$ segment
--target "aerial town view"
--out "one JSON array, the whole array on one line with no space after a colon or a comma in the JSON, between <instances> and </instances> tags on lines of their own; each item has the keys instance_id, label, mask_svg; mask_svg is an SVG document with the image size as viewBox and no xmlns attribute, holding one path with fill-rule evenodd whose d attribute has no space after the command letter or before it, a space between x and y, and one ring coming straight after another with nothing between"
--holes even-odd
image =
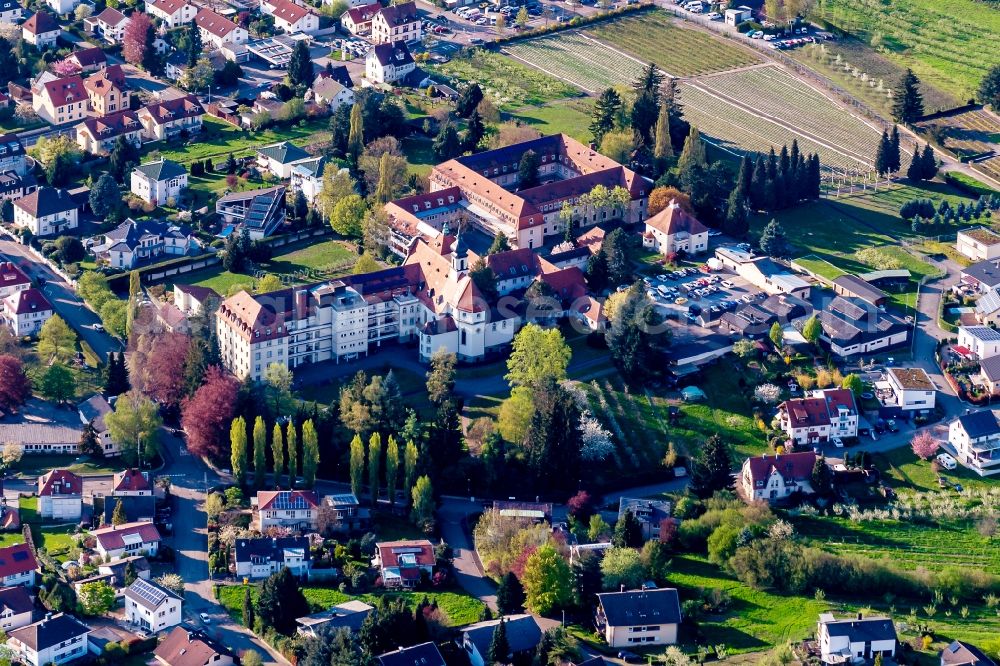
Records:
<instances>
[{"instance_id":1,"label":"aerial town view","mask_svg":"<svg viewBox=\"0 0 1000 666\"><path fill-rule=\"evenodd\" d=\"M0 666L702 666L998 666L1000 662L1000 399L1000 236L1000 1L982 0L0 0L0 330Z\"/></svg>"}]
</instances>

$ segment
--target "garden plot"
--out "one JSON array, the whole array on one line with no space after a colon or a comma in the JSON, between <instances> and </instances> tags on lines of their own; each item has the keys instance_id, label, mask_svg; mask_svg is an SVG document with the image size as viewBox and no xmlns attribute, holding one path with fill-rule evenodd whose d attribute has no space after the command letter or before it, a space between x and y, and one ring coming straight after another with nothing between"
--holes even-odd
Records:
<instances>
[{"instance_id":1,"label":"garden plot","mask_svg":"<svg viewBox=\"0 0 1000 666\"><path fill-rule=\"evenodd\" d=\"M917 125L921 130L929 132L937 131L941 132L945 146L961 157L971 157L979 155L992 155L973 163L974 167L995 178L1000 178L1000 138L1000 118L982 109L975 109L969 111L927 121Z\"/></svg>"},{"instance_id":2,"label":"garden plot","mask_svg":"<svg viewBox=\"0 0 1000 666\"><path fill-rule=\"evenodd\" d=\"M568 82L590 93L596 93L616 85L629 84L638 79L646 65L641 61L579 32L561 32L553 35L516 43L506 47L506 54L564 81Z\"/></svg>"}]
</instances>

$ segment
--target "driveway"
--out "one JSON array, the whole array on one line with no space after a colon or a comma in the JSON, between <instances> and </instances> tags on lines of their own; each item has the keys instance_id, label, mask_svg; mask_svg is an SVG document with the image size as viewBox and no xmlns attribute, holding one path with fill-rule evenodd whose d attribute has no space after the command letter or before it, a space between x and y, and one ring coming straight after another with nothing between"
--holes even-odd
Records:
<instances>
[{"instance_id":1,"label":"driveway","mask_svg":"<svg viewBox=\"0 0 1000 666\"><path fill-rule=\"evenodd\" d=\"M18 265L31 280L45 279L45 283L41 290L52 304L57 314L65 320L94 350L100 357L103 362L111 351L119 352L122 348L121 342L106 332L95 330L94 325L99 323L100 319L94 311L90 309L76 293L75 288L43 263L36 260L23 245L11 240L0 240L0 256Z\"/></svg>"}]
</instances>

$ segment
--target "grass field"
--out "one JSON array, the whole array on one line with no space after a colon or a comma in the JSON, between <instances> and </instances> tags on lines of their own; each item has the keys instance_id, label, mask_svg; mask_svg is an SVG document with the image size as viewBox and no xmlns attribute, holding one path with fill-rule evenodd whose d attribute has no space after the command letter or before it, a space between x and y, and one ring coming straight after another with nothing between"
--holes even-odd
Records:
<instances>
[{"instance_id":1,"label":"grass field","mask_svg":"<svg viewBox=\"0 0 1000 666\"><path fill-rule=\"evenodd\" d=\"M585 33L631 54L644 61L654 63L661 69L675 77L690 76L722 71L760 62L760 58L751 51L703 31L679 26L666 12L657 10L606 22L589 29Z\"/></svg>"},{"instance_id":2,"label":"grass field","mask_svg":"<svg viewBox=\"0 0 1000 666\"><path fill-rule=\"evenodd\" d=\"M154 151L164 158L184 164L209 158L217 162L225 158L231 153L236 157L251 155L258 147L286 140L300 146L304 146L325 141L330 138L330 133L327 129L328 121L323 119L306 122L303 127L296 126L268 129L251 134L225 122L206 115L203 120L203 131L199 136L191 140L188 145L166 148L160 143L149 144L144 156Z\"/></svg>"},{"instance_id":3,"label":"grass field","mask_svg":"<svg viewBox=\"0 0 1000 666\"><path fill-rule=\"evenodd\" d=\"M354 598L374 604L380 596L405 598L411 607L416 605L426 595L430 601L437 601L439 607L447 617L449 626L461 626L479 621L484 604L477 599L462 592L384 592L356 595L350 595L333 588L306 586L301 590L315 613L326 609ZM217 597L222 605L236 621L242 622L242 605L244 593L242 586L216 586ZM251 588L251 596L256 602L259 586L254 584Z\"/></svg>"},{"instance_id":4,"label":"grass field","mask_svg":"<svg viewBox=\"0 0 1000 666\"><path fill-rule=\"evenodd\" d=\"M1000 31L1000 14L992 4L973 0L895 0L885 3L868 0L826 0L816 13L823 19L856 35L866 43L881 43L888 57L903 65L912 67L919 77L963 100L972 97L982 77L991 66L1000 63L1000 51L996 47L996 38Z\"/></svg>"},{"instance_id":5,"label":"grass field","mask_svg":"<svg viewBox=\"0 0 1000 666\"><path fill-rule=\"evenodd\" d=\"M265 273L274 274L287 279L289 284L304 284L347 274L357 258L353 251L342 242L335 240L326 240L306 247L302 247L274 256L270 261L262 263L260 267ZM211 287L223 296L238 285L243 285L247 288L253 287L254 279L251 275L228 272L219 265L215 267L180 275L177 279L182 283Z\"/></svg>"},{"instance_id":6,"label":"grass field","mask_svg":"<svg viewBox=\"0 0 1000 666\"><path fill-rule=\"evenodd\" d=\"M992 178L1000 178L1000 157L994 154L1000 149L1000 119L983 109L974 109L957 114L917 124L920 129L926 131L940 130L943 134L946 147L961 157L969 157L992 154L995 156L986 159L979 159L971 165Z\"/></svg>"},{"instance_id":7,"label":"grass field","mask_svg":"<svg viewBox=\"0 0 1000 666\"><path fill-rule=\"evenodd\" d=\"M29 477L36 477L53 469L65 469L82 476L105 475L119 471L124 468L118 461L106 459L91 459L86 456L60 455L40 455L29 454L13 465L11 471Z\"/></svg>"},{"instance_id":8,"label":"grass field","mask_svg":"<svg viewBox=\"0 0 1000 666\"><path fill-rule=\"evenodd\" d=\"M469 83L478 82L484 92L494 98L499 107L508 111L528 105L536 106L555 100L579 96L576 88L538 71L497 54L479 49L473 49L469 54L454 58L449 63L430 65L430 70L449 78Z\"/></svg>"},{"instance_id":9,"label":"grass field","mask_svg":"<svg viewBox=\"0 0 1000 666\"><path fill-rule=\"evenodd\" d=\"M530 106L521 108L504 115L510 119L530 126L544 134L565 133L585 143L592 139L588 128L591 121L592 105L591 101L586 99L574 99L534 107Z\"/></svg>"}]
</instances>

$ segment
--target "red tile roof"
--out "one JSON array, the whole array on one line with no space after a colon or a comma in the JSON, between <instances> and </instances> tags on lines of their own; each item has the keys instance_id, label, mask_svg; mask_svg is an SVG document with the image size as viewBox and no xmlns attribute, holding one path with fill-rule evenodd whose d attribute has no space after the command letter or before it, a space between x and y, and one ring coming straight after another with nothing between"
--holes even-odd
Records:
<instances>
[{"instance_id":1,"label":"red tile roof","mask_svg":"<svg viewBox=\"0 0 1000 666\"><path fill-rule=\"evenodd\" d=\"M43 294L39 290L32 288L19 291L9 296L7 300L11 304L14 314L20 315L35 312L53 311L53 307Z\"/></svg>"},{"instance_id":2,"label":"red tile roof","mask_svg":"<svg viewBox=\"0 0 1000 666\"><path fill-rule=\"evenodd\" d=\"M393 567L400 566L399 556L403 554L415 554L417 566L433 566L436 562L433 544L427 540L405 540L401 541L376 543L382 567Z\"/></svg>"},{"instance_id":3,"label":"red tile roof","mask_svg":"<svg viewBox=\"0 0 1000 666\"><path fill-rule=\"evenodd\" d=\"M88 100L84 83L80 76L75 75L48 82L43 85L42 93L50 99L54 107L60 107L72 103L76 103Z\"/></svg>"},{"instance_id":4,"label":"red tile roof","mask_svg":"<svg viewBox=\"0 0 1000 666\"><path fill-rule=\"evenodd\" d=\"M151 6L171 16L188 4L191 4L186 0L147 0L147 7Z\"/></svg>"},{"instance_id":5,"label":"red tile roof","mask_svg":"<svg viewBox=\"0 0 1000 666\"><path fill-rule=\"evenodd\" d=\"M155 649L154 654L161 661L169 666L207 666L213 662L217 655L231 656L229 650L199 632L192 631L177 625Z\"/></svg>"},{"instance_id":6,"label":"red tile roof","mask_svg":"<svg viewBox=\"0 0 1000 666\"><path fill-rule=\"evenodd\" d=\"M32 611L34 607L33 603L27 591L22 585L0 588L0 611L10 610L14 615Z\"/></svg>"},{"instance_id":7,"label":"red tile roof","mask_svg":"<svg viewBox=\"0 0 1000 666\"><path fill-rule=\"evenodd\" d=\"M102 48L95 47L78 50L67 57L75 61L81 67L86 67L94 65L100 65L107 62L106 56Z\"/></svg>"},{"instance_id":8,"label":"red tile roof","mask_svg":"<svg viewBox=\"0 0 1000 666\"><path fill-rule=\"evenodd\" d=\"M110 139L126 133L141 131L142 127L136 112L125 110L99 117L89 117L83 120L81 124L77 126L78 132L81 126L85 127L95 140Z\"/></svg>"},{"instance_id":9,"label":"red tile roof","mask_svg":"<svg viewBox=\"0 0 1000 666\"><path fill-rule=\"evenodd\" d=\"M37 35L55 31L62 31L59 23L50 15L47 12L39 11L27 19L22 25L23 29L32 34Z\"/></svg>"},{"instance_id":10,"label":"red tile roof","mask_svg":"<svg viewBox=\"0 0 1000 666\"><path fill-rule=\"evenodd\" d=\"M124 537L130 535L138 535L144 543L152 543L161 541L160 533L151 522L135 522L93 530L92 534L106 551L124 548L125 544Z\"/></svg>"},{"instance_id":11,"label":"red tile roof","mask_svg":"<svg viewBox=\"0 0 1000 666\"><path fill-rule=\"evenodd\" d=\"M84 83L87 90L102 95L110 91L113 87L123 91L126 86L126 80L125 75L120 65L111 65L88 76Z\"/></svg>"},{"instance_id":12,"label":"red tile roof","mask_svg":"<svg viewBox=\"0 0 1000 666\"><path fill-rule=\"evenodd\" d=\"M658 213L646 220L645 224L667 235L672 235L682 231L694 235L708 232L708 228L693 216L686 212L675 202L671 200L671 204Z\"/></svg>"},{"instance_id":13,"label":"red tile roof","mask_svg":"<svg viewBox=\"0 0 1000 666\"><path fill-rule=\"evenodd\" d=\"M277 18L281 18L292 25L297 22L307 15L311 13L309 9L301 6L289 0L273 0L271 3L274 8L273 15Z\"/></svg>"},{"instance_id":14,"label":"red tile roof","mask_svg":"<svg viewBox=\"0 0 1000 666\"><path fill-rule=\"evenodd\" d=\"M224 37L238 28L237 24L207 8L203 8L196 14L195 21L199 28L203 29L217 37Z\"/></svg>"},{"instance_id":15,"label":"red tile roof","mask_svg":"<svg viewBox=\"0 0 1000 666\"><path fill-rule=\"evenodd\" d=\"M129 491L146 491L151 489L150 483L147 477L138 470L131 468L115 474L113 480L112 492Z\"/></svg>"},{"instance_id":16,"label":"red tile roof","mask_svg":"<svg viewBox=\"0 0 1000 666\"><path fill-rule=\"evenodd\" d=\"M822 425L829 425L830 421L826 401L822 398L798 398L785 401L785 406L792 428L799 428L814 427Z\"/></svg>"},{"instance_id":17,"label":"red tile roof","mask_svg":"<svg viewBox=\"0 0 1000 666\"><path fill-rule=\"evenodd\" d=\"M317 507L319 503L314 492L310 491L262 491L258 492L258 510L271 509L283 509L295 507L304 508L313 508Z\"/></svg>"},{"instance_id":18,"label":"red tile roof","mask_svg":"<svg viewBox=\"0 0 1000 666\"><path fill-rule=\"evenodd\" d=\"M813 451L781 454L772 456L768 455L748 458L743 465L749 468L750 479L754 486L767 480L774 471L778 472L786 481L802 481L811 479L812 472L817 456Z\"/></svg>"},{"instance_id":19,"label":"red tile roof","mask_svg":"<svg viewBox=\"0 0 1000 666\"><path fill-rule=\"evenodd\" d=\"M55 469L39 477L38 482L39 489L38 496L67 496L82 495L83 487L83 483L81 477L67 470Z\"/></svg>"},{"instance_id":20,"label":"red tile roof","mask_svg":"<svg viewBox=\"0 0 1000 666\"><path fill-rule=\"evenodd\" d=\"M19 575L37 569L38 565L34 555L30 547L26 544L17 544L4 548L0 548L0 578Z\"/></svg>"},{"instance_id":21,"label":"red tile roof","mask_svg":"<svg viewBox=\"0 0 1000 666\"><path fill-rule=\"evenodd\" d=\"M195 95L186 96L149 105L140 110L140 115L147 115L157 124L163 124L183 119L189 117L195 117L204 115L204 109Z\"/></svg>"},{"instance_id":22,"label":"red tile roof","mask_svg":"<svg viewBox=\"0 0 1000 666\"><path fill-rule=\"evenodd\" d=\"M30 284L30 280L13 262L7 261L0 261L0 288L10 288L8 287L24 284Z\"/></svg>"},{"instance_id":23,"label":"red tile roof","mask_svg":"<svg viewBox=\"0 0 1000 666\"><path fill-rule=\"evenodd\" d=\"M359 6L348 9L346 13L355 25L365 23L371 22L375 14L383 7L378 2L370 4Z\"/></svg>"},{"instance_id":24,"label":"red tile roof","mask_svg":"<svg viewBox=\"0 0 1000 666\"><path fill-rule=\"evenodd\" d=\"M415 20L419 20L415 2L411 1L385 7L378 12L389 26L396 26L406 24Z\"/></svg>"},{"instance_id":25,"label":"red tile roof","mask_svg":"<svg viewBox=\"0 0 1000 666\"><path fill-rule=\"evenodd\" d=\"M125 15L116 9L108 7L94 18L110 26L116 26L128 19Z\"/></svg>"}]
</instances>

